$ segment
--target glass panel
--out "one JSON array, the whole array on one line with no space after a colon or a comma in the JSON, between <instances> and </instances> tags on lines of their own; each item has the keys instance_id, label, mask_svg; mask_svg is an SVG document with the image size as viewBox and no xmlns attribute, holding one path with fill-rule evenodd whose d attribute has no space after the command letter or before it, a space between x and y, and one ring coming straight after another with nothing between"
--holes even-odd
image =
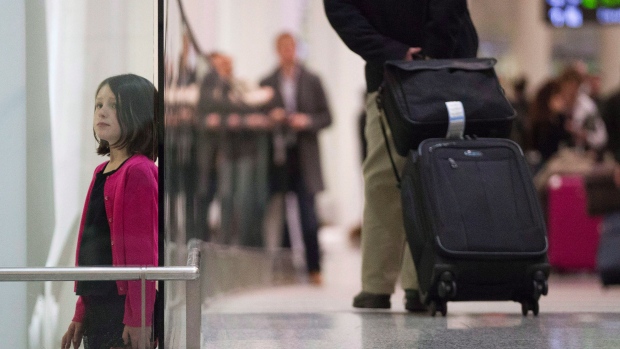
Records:
<instances>
[{"instance_id":1,"label":"glass panel","mask_svg":"<svg viewBox=\"0 0 620 349\"><path fill-rule=\"evenodd\" d=\"M190 283L166 282L166 347L183 347L186 331L191 331L185 317L188 312L199 310L216 296L235 291L297 281L298 273L304 265L302 250L297 250L298 264L293 263L294 254L290 248L281 248L280 241L283 228L284 195L270 205L268 173L270 161L271 133L267 127L252 128L247 121L240 125L239 133L232 130L235 117L250 121L246 112L236 116L217 106L218 94L229 96L226 87L218 88L218 82L214 80L216 66L236 72L245 63L259 59L252 55L236 61L226 52L216 53L216 24L220 19L226 29L219 33L223 37L229 34L228 21L235 4L216 1L166 1L165 57L165 211L166 265L185 265L188 245L192 239L199 239L202 252L201 276L199 283L201 294L197 301L186 308L187 299L184 291ZM256 87L244 97L265 101L270 92ZM237 2L246 12L274 4ZM253 109L254 121L267 120L267 114L258 107ZM264 220L269 210L279 217L268 221ZM257 15L258 20L268 21L269 16ZM264 40L255 44L269 46ZM305 270L300 274L305 278Z\"/></svg>"},{"instance_id":2,"label":"glass panel","mask_svg":"<svg viewBox=\"0 0 620 349\"><path fill-rule=\"evenodd\" d=\"M166 265L184 265L188 242L199 239L202 252L200 304L191 304L191 309L185 307L181 285L166 283L166 341L182 337L184 312L207 305L217 296L235 291L299 282L307 282L312 275L315 282L320 282L318 241L313 241L313 230L318 235L318 219L314 210L315 194L323 187L320 171L319 142L316 135L330 124L330 113L315 92L319 88L299 87L301 95L310 94L311 101L298 111L307 113L298 117L317 127L298 134L306 143L296 146L297 131L283 120L281 125L272 122L270 114L276 94L273 88L260 88L258 82L276 69L278 59L274 43L284 27L298 35L299 59L306 59L309 33L304 31L310 14L325 20L321 4L313 5L304 0L293 0L276 4L272 1L167 1L165 28L165 205ZM301 165L312 172L304 178L299 174ZM307 151L297 157L296 150L305 146ZM346 185L356 191L354 181L346 180ZM354 93L354 106L359 101L359 93ZM312 182L312 188L305 190L306 182ZM362 202L350 194L353 203ZM167 342L169 346L176 347L177 342ZM292 37L283 37L290 45ZM294 113L289 110L288 115L292 121ZM289 163L280 159L288 156ZM304 247L309 252L307 261Z\"/></svg>"}]
</instances>

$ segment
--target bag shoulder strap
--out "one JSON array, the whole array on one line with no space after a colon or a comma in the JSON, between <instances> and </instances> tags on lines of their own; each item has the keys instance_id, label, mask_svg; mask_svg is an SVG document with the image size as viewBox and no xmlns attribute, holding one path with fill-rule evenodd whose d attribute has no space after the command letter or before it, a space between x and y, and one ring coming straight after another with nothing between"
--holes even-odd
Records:
<instances>
[{"instance_id":1,"label":"bag shoulder strap","mask_svg":"<svg viewBox=\"0 0 620 349\"><path fill-rule=\"evenodd\" d=\"M463 104L459 101L450 101L445 103L449 115L448 128L446 135L447 139L464 139L465 118L466 120ZM377 106L380 112L380 120L381 128L393 171L397 181L397 187L400 188L401 179L395 164L388 138L384 119L385 113L382 105L381 94L384 86L380 86L378 91L377 100Z\"/></svg>"},{"instance_id":2,"label":"bag shoulder strap","mask_svg":"<svg viewBox=\"0 0 620 349\"><path fill-rule=\"evenodd\" d=\"M400 176L397 169L392 153L387 134L384 118L384 112L382 106L381 97L381 93L382 87L380 87L379 92L377 96L377 105L380 112L380 116L379 116L381 128L384 140L388 154L397 183L397 187L400 188L401 180Z\"/></svg>"}]
</instances>

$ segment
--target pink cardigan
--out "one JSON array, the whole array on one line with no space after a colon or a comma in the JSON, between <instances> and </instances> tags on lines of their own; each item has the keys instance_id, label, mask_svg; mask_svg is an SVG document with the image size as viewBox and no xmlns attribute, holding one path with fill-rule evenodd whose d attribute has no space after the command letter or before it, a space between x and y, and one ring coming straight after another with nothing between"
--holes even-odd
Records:
<instances>
[{"instance_id":1,"label":"pink cardigan","mask_svg":"<svg viewBox=\"0 0 620 349\"><path fill-rule=\"evenodd\" d=\"M107 177L104 189L105 210L110 226L113 266L158 266L158 167L146 156L137 154L128 159L115 173ZM128 326L137 327L141 326L141 281L116 281L119 295L126 295L125 309L123 323ZM106 166L107 162L99 165L95 170L85 202L79 232L76 259L77 264L86 215L92 189L96 175ZM155 297L155 281L146 281L146 325L151 326ZM82 323L86 305L80 296L77 301L73 321Z\"/></svg>"}]
</instances>

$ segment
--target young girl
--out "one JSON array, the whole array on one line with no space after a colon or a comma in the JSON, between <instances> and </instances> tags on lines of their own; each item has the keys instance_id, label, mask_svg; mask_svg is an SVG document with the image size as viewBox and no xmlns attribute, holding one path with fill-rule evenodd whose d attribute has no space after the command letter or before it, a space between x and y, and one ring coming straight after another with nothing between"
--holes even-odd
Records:
<instances>
[{"instance_id":1,"label":"young girl","mask_svg":"<svg viewBox=\"0 0 620 349\"><path fill-rule=\"evenodd\" d=\"M100 155L108 155L110 159L97 167L88 191L80 225L76 255L76 266L158 266L158 170L154 162L157 157L157 138L155 105L157 92L152 83L141 77L131 74L109 77L97 87L94 113L93 128L95 138L99 144L96 152ZM75 288L78 299L73 319L62 339L62 349L73 347L78 348L83 338L86 349L95 349L119 347L146 348L148 343L141 343L141 281L77 281ZM148 339L150 337L155 295L155 282L146 281L146 320Z\"/></svg>"}]
</instances>

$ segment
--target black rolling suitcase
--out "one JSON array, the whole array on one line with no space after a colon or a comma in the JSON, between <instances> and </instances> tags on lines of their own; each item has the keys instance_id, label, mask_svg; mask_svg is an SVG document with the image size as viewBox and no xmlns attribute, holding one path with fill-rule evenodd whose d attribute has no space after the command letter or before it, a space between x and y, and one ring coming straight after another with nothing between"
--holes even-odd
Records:
<instances>
[{"instance_id":1,"label":"black rolling suitcase","mask_svg":"<svg viewBox=\"0 0 620 349\"><path fill-rule=\"evenodd\" d=\"M510 300L521 303L523 316L530 311L536 316L539 310L538 301L541 295L547 295L549 268L546 254L547 248L545 222L526 162L519 146L510 140L495 138L473 139L429 139L422 142L416 150L411 150L402 173L401 192L405 228L417 271L422 302L429 306L433 317L437 311L446 316L448 301Z\"/></svg>"},{"instance_id":2,"label":"black rolling suitcase","mask_svg":"<svg viewBox=\"0 0 620 349\"><path fill-rule=\"evenodd\" d=\"M494 70L495 59L463 59L389 62L385 63L384 80L377 102L380 109L384 110L398 154L408 157L400 180L396 166L392 160L394 173L400 184L405 230L417 271L422 302L430 306L432 316L438 311L446 315L448 301L511 300L521 303L524 316L531 310L535 315L539 312L538 299L547 293L549 270L545 221L529 170L521 150L516 143L502 138L463 139L463 136L507 137L516 113L508 101ZM381 123L390 157L391 153L385 126Z\"/></svg>"}]
</instances>

